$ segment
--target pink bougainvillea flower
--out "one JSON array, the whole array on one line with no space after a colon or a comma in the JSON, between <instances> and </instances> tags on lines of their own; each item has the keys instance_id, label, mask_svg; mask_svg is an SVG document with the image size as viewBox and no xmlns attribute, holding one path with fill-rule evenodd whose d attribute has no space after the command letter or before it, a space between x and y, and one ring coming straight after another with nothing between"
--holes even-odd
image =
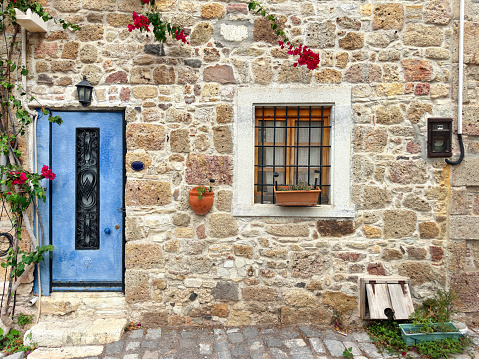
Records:
<instances>
[{"instance_id":1,"label":"pink bougainvillea flower","mask_svg":"<svg viewBox=\"0 0 479 359\"><path fill-rule=\"evenodd\" d=\"M189 43L186 38L186 36L183 29L181 31L175 27L173 29L175 32L175 38L177 41L181 41L184 43L190 44Z\"/></svg>"},{"instance_id":2,"label":"pink bougainvillea flower","mask_svg":"<svg viewBox=\"0 0 479 359\"><path fill-rule=\"evenodd\" d=\"M319 55L300 43L298 47L293 48L293 45L288 42L286 44L282 41L278 41L279 45L280 45L281 49L284 49L285 45L289 45L288 50L288 54L295 56L299 54L299 58L297 62L292 65L296 67L299 65L306 65L308 69L313 70L317 68L320 62Z\"/></svg>"},{"instance_id":3,"label":"pink bougainvillea flower","mask_svg":"<svg viewBox=\"0 0 479 359\"><path fill-rule=\"evenodd\" d=\"M48 179L50 180L54 180L56 178L56 174L46 165L45 164L42 168L41 173L43 177Z\"/></svg>"},{"instance_id":4,"label":"pink bougainvillea flower","mask_svg":"<svg viewBox=\"0 0 479 359\"><path fill-rule=\"evenodd\" d=\"M148 33L150 31L149 26L150 22L147 17L143 15L139 15L135 12L132 13L134 24L130 24L128 25L128 29L130 32L134 29L140 29L140 31L143 27Z\"/></svg>"},{"instance_id":5,"label":"pink bougainvillea flower","mask_svg":"<svg viewBox=\"0 0 479 359\"><path fill-rule=\"evenodd\" d=\"M150 2L150 0L140 0L145 4L149 4Z\"/></svg>"}]
</instances>

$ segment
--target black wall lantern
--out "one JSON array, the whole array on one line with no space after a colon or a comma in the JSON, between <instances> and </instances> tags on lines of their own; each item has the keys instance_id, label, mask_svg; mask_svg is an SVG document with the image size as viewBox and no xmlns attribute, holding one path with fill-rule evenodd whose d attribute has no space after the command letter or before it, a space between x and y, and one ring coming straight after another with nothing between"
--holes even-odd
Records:
<instances>
[{"instance_id":1,"label":"black wall lantern","mask_svg":"<svg viewBox=\"0 0 479 359\"><path fill-rule=\"evenodd\" d=\"M452 157L452 150L451 146L452 140L452 118L428 118L428 157Z\"/></svg>"},{"instance_id":2,"label":"black wall lantern","mask_svg":"<svg viewBox=\"0 0 479 359\"><path fill-rule=\"evenodd\" d=\"M87 81L86 76L83 76L83 80L81 82L76 85L78 93L78 99L81 104L86 107L87 105L91 103L93 86Z\"/></svg>"}]
</instances>

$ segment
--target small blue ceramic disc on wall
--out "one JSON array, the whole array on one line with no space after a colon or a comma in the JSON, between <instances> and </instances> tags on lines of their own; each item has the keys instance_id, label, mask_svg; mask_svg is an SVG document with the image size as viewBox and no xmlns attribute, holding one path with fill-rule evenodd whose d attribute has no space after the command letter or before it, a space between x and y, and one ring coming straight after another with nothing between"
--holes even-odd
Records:
<instances>
[{"instance_id":1,"label":"small blue ceramic disc on wall","mask_svg":"<svg viewBox=\"0 0 479 359\"><path fill-rule=\"evenodd\" d=\"M135 161L131 163L131 168L135 171L140 171L144 169L144 163L140 161Z\"/></svg>"}]
</instances>

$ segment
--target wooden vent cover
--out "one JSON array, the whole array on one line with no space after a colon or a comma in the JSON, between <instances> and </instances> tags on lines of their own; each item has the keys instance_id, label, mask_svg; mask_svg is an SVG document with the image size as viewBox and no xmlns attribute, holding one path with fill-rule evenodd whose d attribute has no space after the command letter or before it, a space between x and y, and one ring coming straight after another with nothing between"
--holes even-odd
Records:
<instances>
[{"instance_id":1,"label":"wooden vent cover","mask_svg":"<svg viewBox=\"0 0 479 359\"><path fill-rule=\"evenodd\" d=\"M409 315L414 311L410 289L411 284L410 279L406 277L394 276L387 277L381 276L368 276L360 279L360 310L362 319L392 319L399 320L408 319Z\"/></svg>"}]
</instances>

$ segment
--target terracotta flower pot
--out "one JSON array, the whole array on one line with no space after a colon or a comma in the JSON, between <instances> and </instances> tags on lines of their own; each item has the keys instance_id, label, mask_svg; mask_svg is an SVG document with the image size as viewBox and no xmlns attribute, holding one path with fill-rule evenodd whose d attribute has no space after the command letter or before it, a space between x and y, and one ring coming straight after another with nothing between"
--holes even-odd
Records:
<instances>
[{"instance_id":1,"label":"terracotta flower pot","mask_svg":"<svg viewBox=\"0 0 479 359\"><path fill-rule=\"evenodd\" d=\"M207 190L204 192L201 199L198 198L198 193L197 188L203 186L198 186L189 191L189 200L190 206L197 215L206 215L210 210L213 204L214 197L213 196L213 191L210 192Z\"/></svg>"},{"instance_id":2,"label":"terracotta flower pot","mask_svg":"<svg viewBox=\"0 0 479 359\"><path fill-rule=\"evenodd\" d=\"M276 198L276 205L281 206L316 206L318 201L320 191L318 186L316 190L295 190L291 191L287 190L278 191L274 187L274 191ZM280 188L289 188L286 186L280 186Z\"/></svg>"}]
</instances>

